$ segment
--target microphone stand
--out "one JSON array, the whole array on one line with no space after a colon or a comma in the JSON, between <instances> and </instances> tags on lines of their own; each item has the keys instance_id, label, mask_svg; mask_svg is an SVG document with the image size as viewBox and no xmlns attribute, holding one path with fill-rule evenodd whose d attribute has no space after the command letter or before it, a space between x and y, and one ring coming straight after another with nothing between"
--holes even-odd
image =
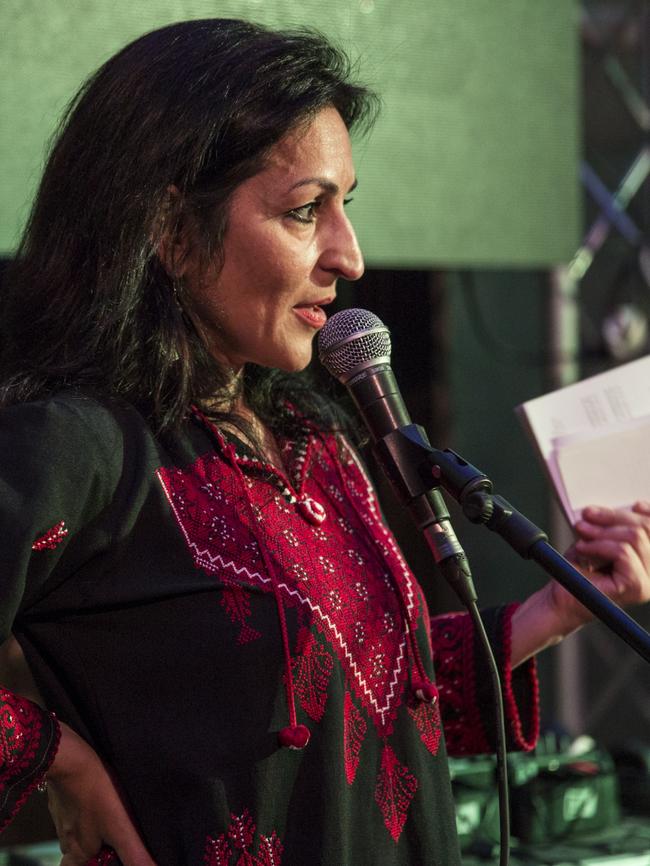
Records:
<instances>
[{"instance_id":1,"label":"microphone stand","mask_svg":"<svg viewBox=\"0 0 650 866\"><path fill-rule=\"evenodd\" d=\"M375 447L381 456L383 467L394 484L408 492L409 496L414 497L439 487L447 491L460 505L466 517L473 523L480 524L497 533L522 557L536 562L646 661L650 663L650 634L599 590L550 545L546 533L520 513L504 497L492 494L492 483L484 474L450 449L440 450L431 447L420 425L408 424L396 428L376 441Z\"/></svg>"}]
</instances>

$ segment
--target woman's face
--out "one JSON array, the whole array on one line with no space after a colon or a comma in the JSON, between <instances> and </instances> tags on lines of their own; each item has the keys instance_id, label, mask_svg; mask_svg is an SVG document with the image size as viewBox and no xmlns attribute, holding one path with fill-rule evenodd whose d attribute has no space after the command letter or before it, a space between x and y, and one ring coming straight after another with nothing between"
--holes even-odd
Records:
<instances>
[{"instance_id":1,"label":"woman's face","mask_svg":"<svg viewBox=\"0 0 650 866\"><path fill-rule=\"evenodd\" d=\"M191 255L183 275L193 303L196 318L214 357L238 371L246 362L296 372L310 362L313 338L327 319L323 307L335 299L337 278L356 280L363 274L363 260L352 225L344 212L348 194L356 184L349 136L343 120L335 108L325 108L306 126L288 134L275 145L263 170L237 187L231 199L223 252L223 268L209 267L202 271Z\"/></svg>"}]
</instances>

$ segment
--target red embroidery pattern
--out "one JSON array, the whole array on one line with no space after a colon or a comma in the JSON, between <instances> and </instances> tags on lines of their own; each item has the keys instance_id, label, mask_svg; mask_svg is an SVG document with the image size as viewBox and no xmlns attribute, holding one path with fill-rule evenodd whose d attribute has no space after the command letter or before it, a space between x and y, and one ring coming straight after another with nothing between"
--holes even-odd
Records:
<instances>
[{"instance_id":1,"label":"red embroidery pattern","mask_svg":"<svg viewBox=\"0 0 650 866\"><path fill-rule=\"evenodd\" d=\"M375 798L383 815L384 821L394 841L397 842L402 831L409 806L418 786L417 780L404 765L400 764L394 752L389 746L385 745L382 753L381 768L375 793Z\"/></svg>"},{"instance_id":2,"label":"red embroidery pattern","mask_svg":"<svg viewBox=\"0 0 650 866\"><path fill-rule=\"evenodd\" d=\"M228 587L223 589L220 602L228 614L232 623L241 625L241 629L236 642L241 645L249 642L261 637L261 633L252 628L246 621L250 614L250 593L239 587Z\"/></svg>"},{"instance_id":3,"label":"red embroidery pattern","mask_svg":"<svg viewBox=\"0 0 650 866\"><path fill-rule=\"evenodd\" d=\"M453 755L479 754L491 751L492 747L483 725L481 709L477 701L476 671L474 664L474 629L470 618L463 613L433 617L431 624L431 637L436 660L441 713L448 752ZM537 739L539 724L539 691L533 658L518 672L527 678L532 697L531 715L525 732L512 688L512 669L509 663L511 618L517 604L508 606L502 614L502 652L504 661L500 665L504 696L504 704L508 725L509 747L513 749L532 749Z\"/></svg>"},{"instance_id":4,"label":"red embroidery pattern","mask_svg":"<svg viewBox=\"0 0 650 866\"><path fill-rule=\"evenodd\" d=\"M299 634L297 652L296 656L292 660L292 668L294 679L294 686L302 707L309 716L316 721L320 721L324 714L327 697L327 688L333 667L333 659L326 649L317 643L316 639L308 629L303 628Z\"/></svg>"},{"instance_id":5,"label":"red embroidery pattern","mask_svg":"<svg viewBox=\"0 0 650 866\"><path fill-rule=\"evenodd\" d=\"M434 756L437 754L442 733L441 724L441 719L438 699L433 703L422 701L413 707L408 707L408 711L417 726L421 739L430 753Z\"/></svg>"},{"instance_id":6,"label":"red embroidery pattern","mask_svg":"<svg viewBox=\"0 0 650 866\"><path fill-rule=\"evenodd\" d=\"M49 530L42 536L34 541L32 545L32 550L39 551L45 549L54 550L68 534L68 530L65 526L65 522L61 521Z\"/></svg>"},{"instance_id":7,"label":"red embroidery pattern","mask_svg":"<svg viewBox=\"0 0 650 866\"><path fill-rule=\"evenodd\" d=\"M40 707L28 700L0 688L0 814L4 816L0 821L0 832L9 824L27 798L39 783L55 756L60 734L59 726Z\"/></svg>"},{"instance_id":8,"label":"red embroidery pattern","mask_svg":"<svg viewBox=\"0 0 650 866\"><path fill-rule=\"evenodd\" d=\"M509 747L525 750L532 750L535 746L539 735L540 715L540 706L539 683L537 676L536 660L534 656L519 668L518 674L527 676L532 693L531 713L525 730L513 690L513 670L509 663L505 665L502 674L502 685L504 697L504 707L506 715L510 723L510 738ZM512 639L512 616L519 605L511 602L503 613L503 631L502 652L505 659L511 659Z\"/></svg>"},{"instance_id":9,"label":"red embroidery pattern","mask_svg":"<svg viewBox=\"0 0 650 866\"><path fill-rule=\"evenodd\" d=\"M445 615L439 618L434 617L431 624L431 632L436 661L441 714L444 721L445 738L449 753L454 755L475 754L489 751L489 746L482 727L480 712L473 699L475 693L473 653L473 625L468 617L461 613Z\"/></svg>"},{"instance_id":10,"label":"red embroidery pattern","mask_svg":"<svg viewBox=\"0 0 650 866\"><path fill-rule=\"evenodd\" d=\"M341 491L341 478L329 449L316 439L307 450L312 459L309 474L303 464L304 482L300 495L328 501L328 518L319 528L303 520L297 508L261 480L243 490L240 475L216 452L201 457L185 469L159 469L157 474L197 566L219 577L226 586L271 591L271 576L266 573L258 547L257 537L277 563L281 579L277 587L289 603L305 607L312 621L333 646L359 701L382 735L390 733L408 678L408 663L403 611L394 585L400 584L408 612L414 620L420 607L413 579L389 532L380 522L369 483L350 457L344 469L349 496ZM243 627L250 610L239 598L235 609L231 600L226 603L229 616ZM306 697L307 686L303 682L302 693L312 711L319 712L321 687L317 682L311 697ZM349 544L337 517L354 529L356 537ZM246 493L250 498L257 519L252 523ZM318 664L313 669L321 680L325 673ZM354 508L349 497L358 503Z\"/></svg>"},{"instance_id":11,"label":"red embroidery pattern","mask_svg":"<svg viewBox=\"0 0 650 866\"><path fill-rule=\"evenodd\" d=\"M230 858L231 848L225 835L222 835L216 839L209 837L206 843L204 861L205 866L227 866L230 862Z\"/></svg>"},{"instance_id":12,"label":"red embroidery pattern","mask_svg":"<svg viewBox=\"0 0 650 866\"><path fill-rule=\"evenodd\" d=\"M204 866L281 866L283 847L274 830L270 836L259 835L256 853L252 853L251 849L254 845L256 834L256 827L248 811L244 810L241 816L231 815L231 823L226 833L215 837L207 837L205 849Z\"/></svg>"},{"instance_id":13,"label":"red embroidery pattern","mask_svg":"<svg viewBox=\"0 0 650 866\"><path fill-rule=\"evenodd\" d=\"M251 458L238 457L230 450L206 454L184 469L158 469L158 476L197 567L218 578L222 596L221 604L233 624L240 626L239 644L260 636L249 624L255 593L279 590L286 603L297 607L300 626L291 660L292 683L304 713L317 722L323 718L334 660L314 629L323 634L336 653L350 687L345 693L343 726L345 775L349 785L355 781L369 718L382 738L389 736L410 678L405 609L412 623L425 604L394 539L381 520L372 486L352 450L332 440L327 443L314 436L307 447L294 455L299 464L291 472L292 449L282 450L291 478L301 477L294 491L281 489L256 468ZM375 796L386 825L395 842L399 838L418 781L385 744ZM237 850L236 866L273 862L271 840L256 853L251 853L253 823L246 812L234 820L229 834L207 840L206 859L208 866L229 866ZM441 735L437 708L415 708L413 718L426 747L435 755ZM310 499L325 504L324 521L305 520L304 502ZM263 545L275 567L268 573L258 545ZM228 462L237 459L245 477Z\"/></svg>"},{"instance_id":14,"label":"red embroidery pattern","mask_svg":"<svg viewBox=\"0 0 650 866\"><path fill-rule=\"evenodd\" d=\"M366 732L367 726L361 714L352 701L350 694L346 690L344 701L344 751L345 773L348 784L352 784L356 775L361 747Z\"/></svg>"}]
</instances>

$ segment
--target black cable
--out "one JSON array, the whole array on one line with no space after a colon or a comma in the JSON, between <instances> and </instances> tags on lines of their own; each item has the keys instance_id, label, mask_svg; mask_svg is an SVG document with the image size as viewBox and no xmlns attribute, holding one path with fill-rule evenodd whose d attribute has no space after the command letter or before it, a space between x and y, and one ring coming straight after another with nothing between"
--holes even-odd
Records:
<instances>
[{"instance_id":1,"label":"black cable","mask_svg":"<svg viewBox=\"0 0 650 866\"><path fill-rule=\"evenodd\" d=\"M467 609L474 624L475 630L484 650L492 685L495 710L496 768L499 810L500 841L499 846L499 866L508 866L510 846L510 825L509 796L507 770L507 751L503 697L498 667L478 608L476 603L469 603Z\"/></svg>"}]
</instances>

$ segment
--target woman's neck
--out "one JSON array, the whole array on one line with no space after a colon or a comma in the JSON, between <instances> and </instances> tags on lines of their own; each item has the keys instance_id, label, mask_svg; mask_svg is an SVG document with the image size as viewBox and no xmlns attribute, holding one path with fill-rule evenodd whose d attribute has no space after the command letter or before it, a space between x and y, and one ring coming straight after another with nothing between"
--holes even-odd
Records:
<instances>
[{"instance_id":1,"label":"woman's neck","mask_svg":"<svg viewBox=\"0 0 650 866\"><path fill-rule=\"evenodd\" d=\"M227 410L219 406L219 412L227 411L233 415L240 417L250 429L250 434L233 422L225 420L219 420L219 426L224 430L234 433L247 445L267 462L284 472L285 468L280 448L275 436L271 430L254 412L246 403L244 397L240 396Z\"/></svg>"}]
</instances>

